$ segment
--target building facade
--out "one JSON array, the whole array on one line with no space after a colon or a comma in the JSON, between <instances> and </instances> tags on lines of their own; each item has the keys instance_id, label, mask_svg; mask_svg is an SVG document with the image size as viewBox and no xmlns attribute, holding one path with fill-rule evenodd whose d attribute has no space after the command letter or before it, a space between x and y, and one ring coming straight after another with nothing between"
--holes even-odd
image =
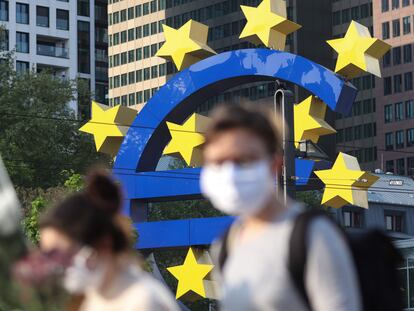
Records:
<instances>
[{"instance_id":1,"label":"building facade","mask_svg":"<svg viewBox=\"0 0 414 311\"><path fill-rule=\"evenodd\" d=\"M374 2L374 31L386 42L392 45L392 49L384 58L382 64L382 71L383 79L378 83L375 93L377 100L377 108L376 115L378 131L377 139L378 153L377 166L384 171L404 175L414 175L414 106L413 73L414 68L413 55L413 27L414 3L409 0L379 0Z\"/></svg>"},{"instance_id":2,"label":"building facade","mask_svg":"<svg viewBox=\"0 0 414 311\"><path fill-rule=\"evenodd\" d=\"M200 0L156 0L148 1L136 0L132 1L118 0L111 0L108 5L109 23L109 99L111 105L121 104L136 107L139 111L144 104L167 80L171 74L176 72L175 64L154 56L164 41L162 24L178 29L191 18L209 26L208 44L217 52L254 47L249 43L238 38L246 22L239 5L257 6L261 0L214 0L207 2ZM302 1L290 0L288 4L288 18L301 24L303 28L296 33L288 37L286 50L306 56L324 65L331 60L328 47L323 46L322 41L330 38L330 19L320 19L316 17L323 13L330 16L330 0L318 1L318 4ZM259 83L229 90L217 97L211 99L200 106L200 111L209 111L217 102L228 101L251 101L262 100L266 103L272 102L275 88L275 83ZM316 48L306 49L305 43L311 41Z\"/></svg>"},{"instance_id":3,"label":"building facade","mask_svg":"<svg viewBox=\"0 0 414 311\"><path fill-rule=\"evenodd\" d=\"M369 74L365 74L350 81L359 89L359 93L353 106L351 114L348 116L337 115L334 122L337 131L336 140L336 152L341 151L354 156L358 158L360 164L363 169L373 171L377 168L376 161L378 156L378 152L376 146L377 126L376 117L376 98L374 92L376 87L375 78ZM373 30L373 0L334 0L332 3L332 30L334 38L343 38L352 20L354 20L370 29L372 35L376 36ZM334 53L334 65L336 62L337 53Z\"/></svg>"},{"instance_id":4,"label":"building facade","mask_svg":"<svg viewBox=\"0 0 414 311\"><path fill-rule=\"evenodd\" d=\"M56 77L71 79L81 78L87 81L90 89L98 101L104 102L107 91L107 7L107 0L80 0L76 1L62 0L48 0L34 1L22 0L14 1L0 0L0 25L4 26L6 30L2 44L3 50L13 50L15 53L16 71L25 71L33 68L38 72L46 69L52 72ZM74 110L78 111L77 103L72 101L71 106ZM81 115L89 116L87 111L79 111Z\"/></svg>"}]
</instances>

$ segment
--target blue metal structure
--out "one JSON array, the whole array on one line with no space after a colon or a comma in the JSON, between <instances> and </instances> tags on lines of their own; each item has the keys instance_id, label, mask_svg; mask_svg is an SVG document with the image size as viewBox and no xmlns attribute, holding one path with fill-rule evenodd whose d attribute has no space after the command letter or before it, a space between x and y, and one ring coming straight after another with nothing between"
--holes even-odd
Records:
<instances>
[{"instance_id":1,"label":"blue metal structure","mask_svg":"<svg viewBox=\"0 0 414 311\"><path fill-rule=\"evenodd\" d=\"M226 90L246 83L281 80L293 83L305 89L325 102L334 111L348 115L357 93L356 87L326 68L307 59L293 54L267 49L244 49L215 55L199 62L180 72L165 84L147 103L143 109L137 116L127 134L116 158L113 171L123 186L125 194L124 212L131 217L138 212L147 202L201 198L198 182L200 169L187 169L163 171L155 171L157 164L170 137L166 122L182 123L203 103L209 98L219 94ZM172 247L208 244L227 227L232 220L232 217L219 217L157 222L143 222L135 224L140 234L138 248L149 248ZM306 184L317 162L296 159L296 175L301 178L297 182L298 186Z\"/></svg>"}]
</instances>

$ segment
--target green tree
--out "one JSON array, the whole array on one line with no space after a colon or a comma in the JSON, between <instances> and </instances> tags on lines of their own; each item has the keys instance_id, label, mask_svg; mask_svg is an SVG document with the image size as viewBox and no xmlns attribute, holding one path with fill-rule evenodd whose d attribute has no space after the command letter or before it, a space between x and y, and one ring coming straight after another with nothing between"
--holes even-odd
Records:
<instances>
[{"instance_id":1,"label":"green tree","mask_svg":"<svg viewBox=\"0 0 414 311\"><path fill-rule=\"evenodd\" d=\"M109 158L101 155L96 152L91 136L78 131L81 124L68 103L75 100L78 86L83 84L78 82L57 78L47 71L40 72L30 71L26 73L17 73L13 67L13 53L6 53L2 58L0 65L0 152L14 184L18 186L34 188L38 187L47 188L56 186L63 183L65 176L61 172L71 170L82 174L90 165L99 162L104 165L109 162ZM86 93L82 88L82 94Z\"/></svg>"}]
</instances>

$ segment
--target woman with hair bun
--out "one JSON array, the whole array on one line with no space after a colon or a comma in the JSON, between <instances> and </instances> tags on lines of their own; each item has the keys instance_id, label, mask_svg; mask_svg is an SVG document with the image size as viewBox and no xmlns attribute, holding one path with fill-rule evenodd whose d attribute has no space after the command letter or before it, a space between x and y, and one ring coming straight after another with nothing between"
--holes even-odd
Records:
<instances>
[{"instance_id":1,"label":"woman with hair bun","mask_svg":"<svg viewBox=\"0 0 414 311\"><path fill-rule=\"evenodd\" d=\"M104 172L93 172L87 179L87 185L84 191L71 196L47 212L42 218L40 224L40 245L44 252L58 251L72 257L71 265L67 268L63 282L64 287L74 295L84 295L84 299L80 305L79 311L123 311L150 310L171 311L179 310L174 299L165 287L142 270L137 263L132 252L132 241L133 233L130 224L120 213L122 201L121 194L118 186Z\"/></svg>"}]
</instances>

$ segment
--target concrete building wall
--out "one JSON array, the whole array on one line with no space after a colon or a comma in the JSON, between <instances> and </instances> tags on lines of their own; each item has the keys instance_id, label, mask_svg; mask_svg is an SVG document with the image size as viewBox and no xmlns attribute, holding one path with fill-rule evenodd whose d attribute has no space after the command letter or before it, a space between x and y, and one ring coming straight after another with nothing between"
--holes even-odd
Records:
<instances>
[{"instance_id":1,"label":"concrete building wall","mask_svg":"<svg viewBox=\"0 0 414 311\"><path fill-rule=\"evenodd\" d=\"M412 142L414 130L414 116L410 111L413 106L414 95L412 77L414 69L413 54L414 31L413 26L414 2L406 0L383 0L374 2L374 32L386 42L393 46L387 61L383 62L381 67L383 79L378 81L375 93L377 100L376 122L378 130L376 142L378 149L377 167L392 173L414 175L414 148ZM386 90L388 85L392 87L390 91ZM386 33L387 24L389 28L389 34ZM402 145L398 140L402 137ZM397 85L401 82L401 88ZM388 142L385 140L388 134ZM403 25L406 20L406 26ZM408 52L404 53L406 48Z\"/></svg>"},{"instance_id":2,"label":"concrete building wall","mask_svg":"<svg viewBox=\"0 0 414 311\"><path fill-rule=\"evenodd\" d=\"M47 68L53 72L57 77L69 79L83 78L90 80L90 88L93 94L96 86L95 73L95 1L91 0L76 1L42 0L37 1L21 0L17 1L13 0L8 1L2 0L3 4L7 2L8 10L8 18L0 21L0 25L4 25L8 32L9 44L8 43L9 50L15 50L16 68L19 68L19 62L26 62L29 68L33 68L39 71ZM90 68L87 73L80 72L78 67L79 61L78 22L85 22L89 24L89 60ZM29 33L29 49L28 53L16 50L16 38L18 32ZM49 10L49 24L47 27L39 26L37 22L37 7L47 7ZM27 24L16 21L18 4L27 4L29 7L29 21ZM63 10L69 12L69 25L68 29L58 29L57 10ZM71 108L77 112L78 108L76 101L70 103ZM78 5L83 5L83 7L88 14L83 14ZM105 28L107 19L106 16L99 22L105 22ZM106 9L106 1L98 0L96 2L103 2ZM51 46L42 44L42 42L48 42ZM104 78L101 82L106 83Z\"/></svg>"}]
</instances>

